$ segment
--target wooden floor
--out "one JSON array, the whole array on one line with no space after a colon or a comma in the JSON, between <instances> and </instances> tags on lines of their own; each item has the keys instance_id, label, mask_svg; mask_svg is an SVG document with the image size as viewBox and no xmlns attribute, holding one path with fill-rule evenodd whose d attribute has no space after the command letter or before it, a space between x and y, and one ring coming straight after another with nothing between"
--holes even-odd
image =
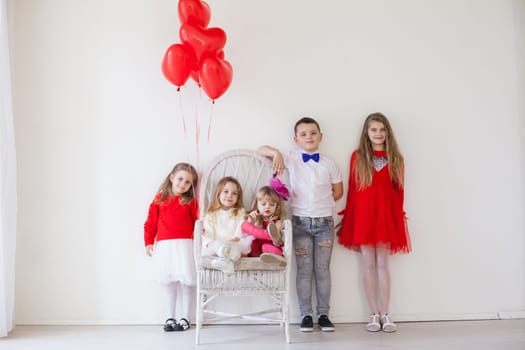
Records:
<instances>
[{"instance_id":1,"label":"wooden floor","mask_svg":"<svg viewBox=\"0 0 525 350\"><path fill-rule=\"evenodd\" d=\"M7 338L0 338L0 350L133 350L137 349L158 350L214 349L229 350L268 350L291 349L310 350L314 349L331 350L371 350L375 349L436 350L525 350L525 318L512 320L494 320L437 322L398 323L398 332L390 334L382 333L369 333L364 328L364 324L336 324L336 331L332 333L323 333L316 329L313 333L300 333L297 325L291 325L291 344L286 344L283 329L277 325L214 325L204 326L201 335L201 345L196 346L194 328L184 332L165 333L160 326L17 326Z\"/></svg>"}]
</instances>

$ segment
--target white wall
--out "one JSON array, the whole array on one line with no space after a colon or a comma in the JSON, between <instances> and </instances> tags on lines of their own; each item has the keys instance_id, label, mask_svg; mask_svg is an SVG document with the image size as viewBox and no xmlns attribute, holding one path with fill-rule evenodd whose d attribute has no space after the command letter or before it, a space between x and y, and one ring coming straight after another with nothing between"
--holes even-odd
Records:
<instances>
[{"instance_id":1,"label":"white wall","mask_svg":"<svg viewBox=\"0 0 525 350\"><path fill-rule=\"evenodd\" d=\"M164 316L162 295L154 280L151 261L144 254L142 231L147 207L158 186L175 162L189 160L204 170L212 157L231 148L255 148L264 142L283 148L292 147L292 125L299 116L314 115L320 122L325 136L321 150L335 158L347 179L348 158L355 145L365 115L379 110L389 116L406 160L406 206L413 243L413 254L392 257L392 312L398 320L424 320L511 317L525 317L525 145L522 140L525 129L524 2L515 0L337 1L314 2L294 0L283 1L209 0L212 16L210 26L221 26L229 37L224 51L235 72L232 86L213 108L205 96L199 101L196 86L189 81L180 94L161 76L160 63L166 47L178 40L177 1L124 1L18 0L15 14L14 104L18 165L19 207L17 251L16 319L18 323L161 323ZM331 316L335 322L363 321L368 312L361 285L357 254L335 246L332 267L333 287ZM202 117L201 143L196 150L194 123L196 114ZM205 138L210 114L213 122L209 144ZM295 297L291 316L298 318ZM189 127L185 134L182 125L182 115Z\"/></svg>"}]
</instances>

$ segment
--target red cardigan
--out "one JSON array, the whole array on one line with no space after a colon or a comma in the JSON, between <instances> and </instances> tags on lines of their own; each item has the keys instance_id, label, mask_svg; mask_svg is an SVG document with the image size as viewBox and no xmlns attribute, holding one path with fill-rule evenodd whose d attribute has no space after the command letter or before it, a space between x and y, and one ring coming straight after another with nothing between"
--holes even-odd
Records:
<instances>
[{"instance_id":1,"label":"red cardigan","mask_svg":"<svg viewBox=\"0 0 525 350\"><path fill-rule=\"evenodd\" d=\"M162 203L157 203L157 199L161 197L159 193L150 205L147 219L144 225L144 241L146 246L154 244L155 241L170 239L193 239L194 224L198 217L198 207L197 203L194 199L189 203L181 204L178 196L170 197L166 198Z\"/></svg>"}]
</instances>

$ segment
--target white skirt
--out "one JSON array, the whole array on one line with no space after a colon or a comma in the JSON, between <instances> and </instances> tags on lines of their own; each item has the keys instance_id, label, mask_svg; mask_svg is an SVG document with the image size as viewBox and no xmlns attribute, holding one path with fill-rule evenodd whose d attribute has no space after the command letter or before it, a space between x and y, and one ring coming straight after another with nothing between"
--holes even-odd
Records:
<instances>
[{"instance_id":1,"label":"white skirt","mask_svg":"<svg viewBox=\"0 0 525 350\"><path fill-rule=\"evenodd\" d=\"M156 242L153 254L154 261L158 273L157 278L158 282L165 284L175 282L179 282L186 285L196 285L196 273L193 250L193 239L169 239Z\"/></svg>"}]
</instances>

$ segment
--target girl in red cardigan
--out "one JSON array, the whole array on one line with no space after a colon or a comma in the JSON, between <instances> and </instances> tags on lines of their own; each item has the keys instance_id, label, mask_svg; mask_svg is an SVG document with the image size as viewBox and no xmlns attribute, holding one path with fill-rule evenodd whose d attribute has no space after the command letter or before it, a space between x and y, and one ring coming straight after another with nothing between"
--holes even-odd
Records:
<instances>
[{"instance_id":1,"label":"girl in red cardigan","mask_svg":"<svg viewBox=\"0 0 525 350\"><path fill-rule=\"evenodd\" d=\"M367 325L367 330L373 332L381 330L388 332L396 332L396 326L389 315L390 281L388 266L388 254L410 251L410 242L403 205L404 195L404 163L388 119L379 112L367 116L363 126L358 149L353 152L350 161L350 172L346 208L342 211L343 217L339 234L339 243L348 248L361 253L365 289L371 313L370 321Z\"/></svg>"},{"instance_id":2,"label":"girl in red cardigan","mask_svg":"<svg viewBox=\"0 0 525 350\"><path fill-rule=\"evenodd\" d=\"M158 270L158 281L165 286L167 305L167 319L164 325L164 331L182 331L190 328L190 310L193 300L193 287L195 283L195 269L193 253L193 234L195 222L198 218L198 206L195 198L198 178L195 168L188 163L178 163L167 176L149 207L148 217L144 225L144 238L147 256L152 256ZM181 319L176 320L176 308L178 295L182 306Z\"/></svg>"}]
</instances>

